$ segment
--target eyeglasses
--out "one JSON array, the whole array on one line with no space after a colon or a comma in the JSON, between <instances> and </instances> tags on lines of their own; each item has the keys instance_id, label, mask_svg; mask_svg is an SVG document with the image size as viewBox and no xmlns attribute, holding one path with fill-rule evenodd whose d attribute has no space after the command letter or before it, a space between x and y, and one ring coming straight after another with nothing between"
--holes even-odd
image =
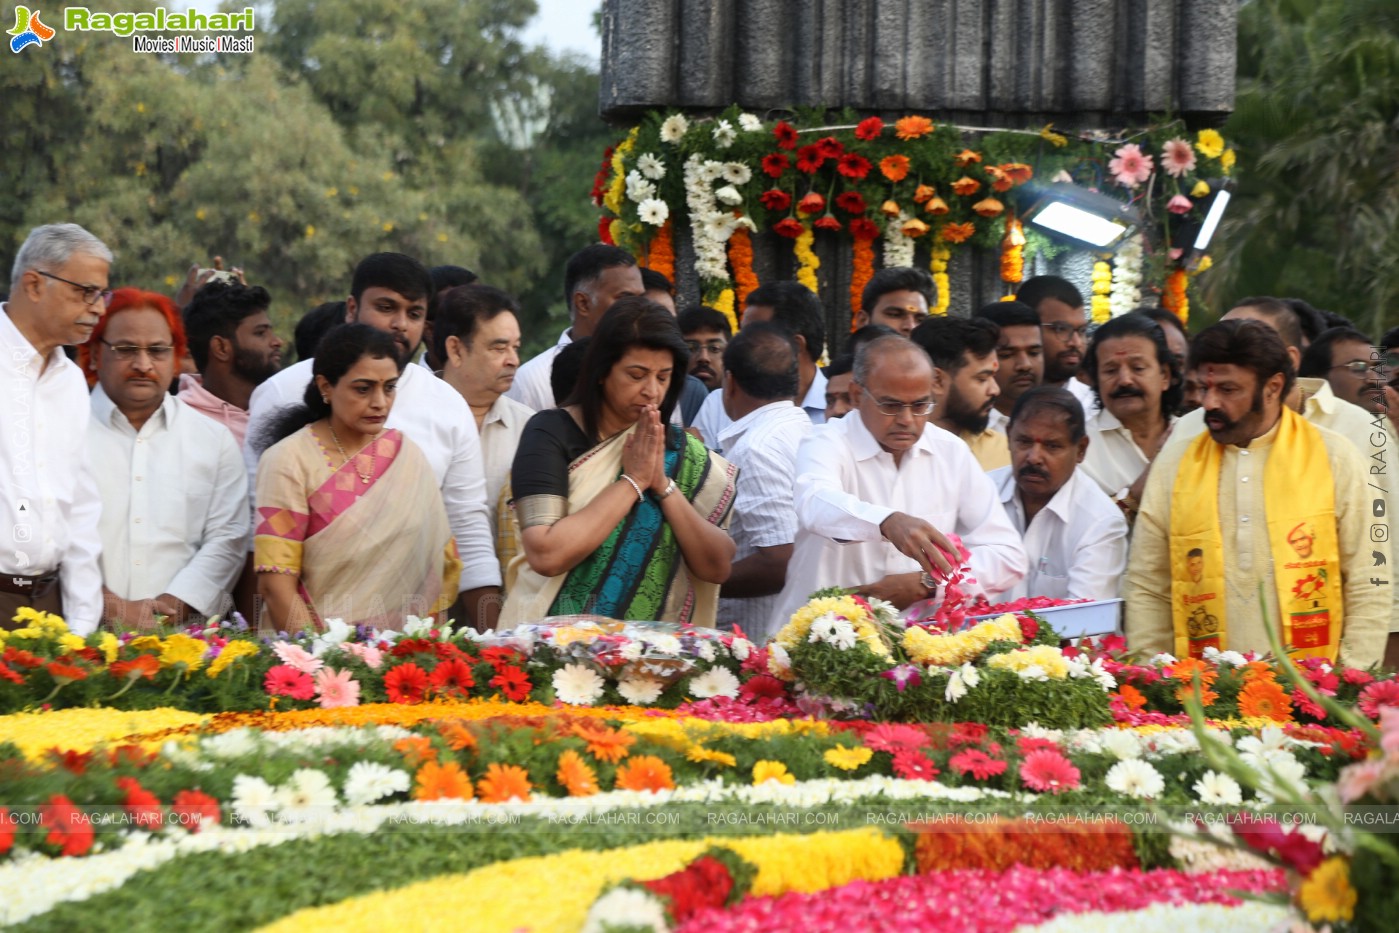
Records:
<instances>
[{"instance_id":1,"label":"eyeglasses","mask_svg":"<svg viewBox=\"0 0 1399 933\"><path fill-rule=\"evenodd\" d=\"M1086 337L1088 330L1087 324L1076 327L1064 322L1053 322L1051 323L1045 323L1041 325L1043 329L1048 330L1061 340L1066 340L1072 335L1082 338Z\"/></svg>"},{"instance_id":2,"label":"eyeglasses","mask_svg":"<svg viewBox=\"0 0 1399 933\"><path fill-rule=\"evenodd\" d=\"M878 411L887 416L899 416L906 408L913 416L924 416L930 414L934 408L934 403L931 399L908 402L881 398L872 400Z\"/></svg>"},{"instance_id":3,"label":"eyeglasses","mask_svg":"<svg viewBox=\"0 0 1399 933\"><path fill-rule=\"evenodd\" d=\"M146 354L154 361L162 361L168 359L172 355L174 347L170 345L153 345L149 346L129 345L114 345L104 339L100 342L110 349L118 360L125 362L135 361L142 353Z\"/></svg>"},{"instance_id":4,"label":"eyeglasses","mask_svg":"<svg viewBox=\"0 0 1399 933\"><path fill-rule=\"evenodd\" d=\"M1372 364L1366 361L1358 360L1354 360L1349 362L1335 365L1330 367L1331 370L1340 369L1345 369L1354 375L1359 376L1363 376L1371 370Z\"/></svg>"},{"instance_id":5,"label":"eyeglasses","mask_svg":"<svg viewBox=\"0 0 1399 933\"><path fill-rule=\"evenodd\" d=\"M89 305L96 304L100 297L104 304L110 301L112 292L99 286L91 285L84 285L41 270L33 270L41 275L74 287L80 290L82 294L82 300Z\"/></svg>"},{"instance_id":6,"label":"eyeglasses","mask_svg":"<svg viewBox=\"0 0 1399 933\"><path fill-rule=\"evenodd\" d=\"M713 341L702 344L696 341L686 341L686 345L689 351L693 355L700 355L704 354L717 356L722 355L726 347L725 342Z\"/></svg>"}]
</instances>

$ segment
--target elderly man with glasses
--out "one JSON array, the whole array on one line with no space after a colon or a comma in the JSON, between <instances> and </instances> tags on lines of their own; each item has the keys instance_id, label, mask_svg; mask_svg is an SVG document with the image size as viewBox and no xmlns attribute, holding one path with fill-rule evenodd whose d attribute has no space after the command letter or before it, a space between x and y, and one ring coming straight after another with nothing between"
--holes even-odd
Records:
<instances>
[{"instance_id":1,"label":"elderly man with glasses","mask_svg":"<svg viewBox=\"0 0 1399 933\"><path fill-rule=\"evenodd\" d=\"M33 229L15 257L8 302L0 305L0 351L5 355L4 390L0 394L0 627L13 629L15 612L25 607L64 615L73 631L84 634L96 629L102 610L97 526L102 503L83 447L83 433L72 429L87 420L88 390L79 368L64 355L63 346L85 343L104 314L112 252L96 237L76 224L52 224Z\"/></svg>"},{"instance_id":2,"label":"elderly man with glasses","mask_svg":"<svg viewBox=\"0 0 1399 933\"><path fill-rule=\"evenodd\" d=\"M1020 538L1006 514L994 486L963 441L928 422L933 408L933 364L923 349L905 337L887 335L862 346L856 358L851 393L855 411L818 429L799 447L795 484L795 505L799 523L787 577L773 622L784 622L816 590L828 586L858 587L862 594L885 599L901 609L940 596L940 580L952 569L947 556L957 553L948 535L959 534L971 554L969 594L993 597L1014 587L1025 575L1028 561Z\"/></svg>"}]
</instances>

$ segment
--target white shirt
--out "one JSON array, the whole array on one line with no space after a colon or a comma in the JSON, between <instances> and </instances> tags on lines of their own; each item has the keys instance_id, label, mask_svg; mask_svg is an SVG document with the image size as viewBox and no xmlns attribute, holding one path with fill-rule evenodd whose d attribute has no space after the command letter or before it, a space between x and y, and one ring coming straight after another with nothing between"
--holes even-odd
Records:
<instances>
[{"instance_id":1,"label":"white shirt","mask_svg":"<svg viewBox=\"0 0 1399 933\"><path fill-rule=\"evenodd\" d=\"M551 378L554 359L563 348L573 342L570 328L566 328L560 335L557 343L524 363L517 370L511 388L504 394L509 398L526 406L535 412L557 407L551 383Z\"/></svg>"},{"instance_id":2,"label":"white shirt","mask_svg":"<svg viewBox=\"0 0 1399 933\"><path fill-rule=\"evenodd\" d=\"M497 507L502 490L509 477L516 449L526 424L535 412L521 403L502 394L487 412L480 431L486 489L486 498L493 534L496 529Z\"/></svg>"},{"instance_id":3,"label":"white shirt","mask_svg":"<svg viewBox=\"0 0 1399 933\"><path fill-rule=\"evenodd\" d=\"M783 623L818 589L833 586L851 587L875 582L887 575L917 571L920 566L883 538L879 525L896 510L924 519L940 531L960 535L971 554L970 574L977 582L963 588L971 595L997 596L1016 585L1026 573L1026 557L1021 540L1004 511L994 486L962 440L930 423L897 467L891 454L883 450L864 425L858 411L815 429L798 450L794 498L800 526L774 623Z\"/></svg>"},{"instance_id":4,"label":"white shirt","mask_svg":"<svg viewBox=\"0 0 1399 933\"><path fill-rule=\"evenodd\" d=\"M416 444L427 459L440 484L444 506L463 566L459 585L461 590L500 585L501 579L490 524L480 440L474 418L465 401L456 390L421 367L407 365L398 380L394 403L385 426L399 430ZM301 404L304 391L312 377L313 360L304 360L280 372L257 387L250 398L248 440L245 451L250 489L255 488L257 457L253 444L276 410L284 406Z\"/></svg>"},{"instance_id":5,"label":"white shirt","mask_svg":"<svg viewBox=\"0 0 1399 933\"><path fill-rule=\"evenodd\" d=\"M791 544L795 539L798 524L793 504L793 483L798 447L814 430L808 415L791 401L781 401L762 406L729 425L719 437L729 461L739 468L734 506L729 532L737 546L735 563L763 548ZM749 639L761 644L777 631L770 626L780 593L767 596L720 599L717 619L737 623Z\"/></svg>"},{"instance_id":6,"label":"white shirt","mask_svg":"<svg viewBox=\"0 0 1399 933\"><path fill-rule=\"evenodd\" d=\"M987 429L1005 435L1008 439L1009 433L1008 429L1009 417L993 407L989 413Z\"/></svg>"},{"instance_id":7,"label":"white shirt","mask_svg":"<svg viewBox=\"0 0 1399 933\"><path fill-rule=\"evenodd\" d=\"M1083 407L1086 418L1091 418L1099 407L1097 398L1094 389L1088 384L1075 377L1070 377L1064 387L1068 389L1080 402Z\"/></svg>"},{"instance_id":8,"label":"white shirt","mask_svg":"<svg viewBox=\"0 0 1399 933\"><path fill-rule=\"evenodd\" d=\"M1110 498L1125 488L1133 484L1151 462L1134 440L1131 431L1105 408L1088 418L1086 429L1090 442L1085 458L1080 467ZM1171 416L1169 424L1174 425L1178 418Z\"/></svg>"},{"instance_id":9,"label":"white shirt","mask_svg":"<svg viewBox=\"0 0 1399 933\"><path fill-rule=\"evenodd\" d=\"M100 522L102 575L106 586L123 599L148 599L168 592L206 617L231 610L231 590L243 568L249 522L243 455L231 431L169 394L137 433L99 384L92 392L86 445L92 462L103 464L95 476L104 503Z\"/></svg>"},{"instance_id":10,"label":"white shirt","mask_svg":"<svg viewBox=\"0 0 1399 933\"><path fill-rule=\"evenodd\" d=\"M0 304L0 350L5 368L0 380L0 529L0 575L40 576L60 569L63 613L71 631L85 635L97 629L103 609L99 563L100 543L97 527L102 505L85 449L83 432L74 428L88 421L88 390L80 369L57 347L44 360L14 324L4 304Z\"/></svg>"},{"instance_id":11,"label":"white shirt","mask_svg":"<svg viewBox=\"0 0 1399 933\"><path fill-rule=\"evenodd\" d=\"M1013 467L1004 467L988 474L998 490L999 498L1015 528L1021 533L1029 564L1026 578L1003 595L1007 601L1029 596L1043 596L1059 599L1108 599L1120 597L1121 578L1125 571L1128 548L1128 526L1119 508L1078 468L1026 527L1025 510L1014 480Z\"/></svg>"},{"instance_id":12,"label":"white shirt","mask_svg":"<svg viewBox=\"0 0 1399 933\"><path fill-rule=\"evenodd\" d=\"M716 453L724 453L720 439L724 432L732 423L723 408L722 389L710 392L691 426L699 430L706 445ZM801 404L813 425L825 424L825 392L828 380L818 368L812 383Z\"/></svg>"}]
</instances>

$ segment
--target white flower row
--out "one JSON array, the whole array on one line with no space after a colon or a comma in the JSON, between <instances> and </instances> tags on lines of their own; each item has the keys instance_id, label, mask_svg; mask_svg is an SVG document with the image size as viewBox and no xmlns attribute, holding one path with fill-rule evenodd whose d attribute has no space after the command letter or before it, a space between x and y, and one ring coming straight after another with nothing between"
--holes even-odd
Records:
<instances>
[{"instance_id":1,"label":"white flower row","mask_svg":"<svg viewBox=\"0 0 1399 933\"><path fill-rule=\"evenodd\" d=\"M1179 933L1182 929L1200 933L1235 933L1246 930L1264 931L1289 929L1288 922L1293 917L1287 905L1250 901L1237 906L1213 904L1188 905L1156 904L1136 911L1065 913L1041 925L1028 924L1015 927L1015 933L1117 933L1129 929L1135 933Z\"/></svg>"}]
</instances>

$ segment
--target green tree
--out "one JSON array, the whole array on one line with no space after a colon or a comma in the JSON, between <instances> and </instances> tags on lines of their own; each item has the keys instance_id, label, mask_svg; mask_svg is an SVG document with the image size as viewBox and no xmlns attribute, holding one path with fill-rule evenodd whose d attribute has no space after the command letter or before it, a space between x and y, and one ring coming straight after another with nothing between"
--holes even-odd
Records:
<instances>
[{"instance_id":1,"label":"green tree","mask_svg":"<svg viewBox=\"0 0 1399 933\"><path fill-rule=\"evenodd\" d=\"M1399 323L1399 88L1399 7L1389 0L1256 0L1240 9L1238 97L1225 133L1238 147L1242 169L1236 205L1220 231L1216 256L1220 268L1208 280L1210 302L1221 309L1248 293L1299 297L1352 318L1374 336Z\"/></svg>"}]
</instances>

